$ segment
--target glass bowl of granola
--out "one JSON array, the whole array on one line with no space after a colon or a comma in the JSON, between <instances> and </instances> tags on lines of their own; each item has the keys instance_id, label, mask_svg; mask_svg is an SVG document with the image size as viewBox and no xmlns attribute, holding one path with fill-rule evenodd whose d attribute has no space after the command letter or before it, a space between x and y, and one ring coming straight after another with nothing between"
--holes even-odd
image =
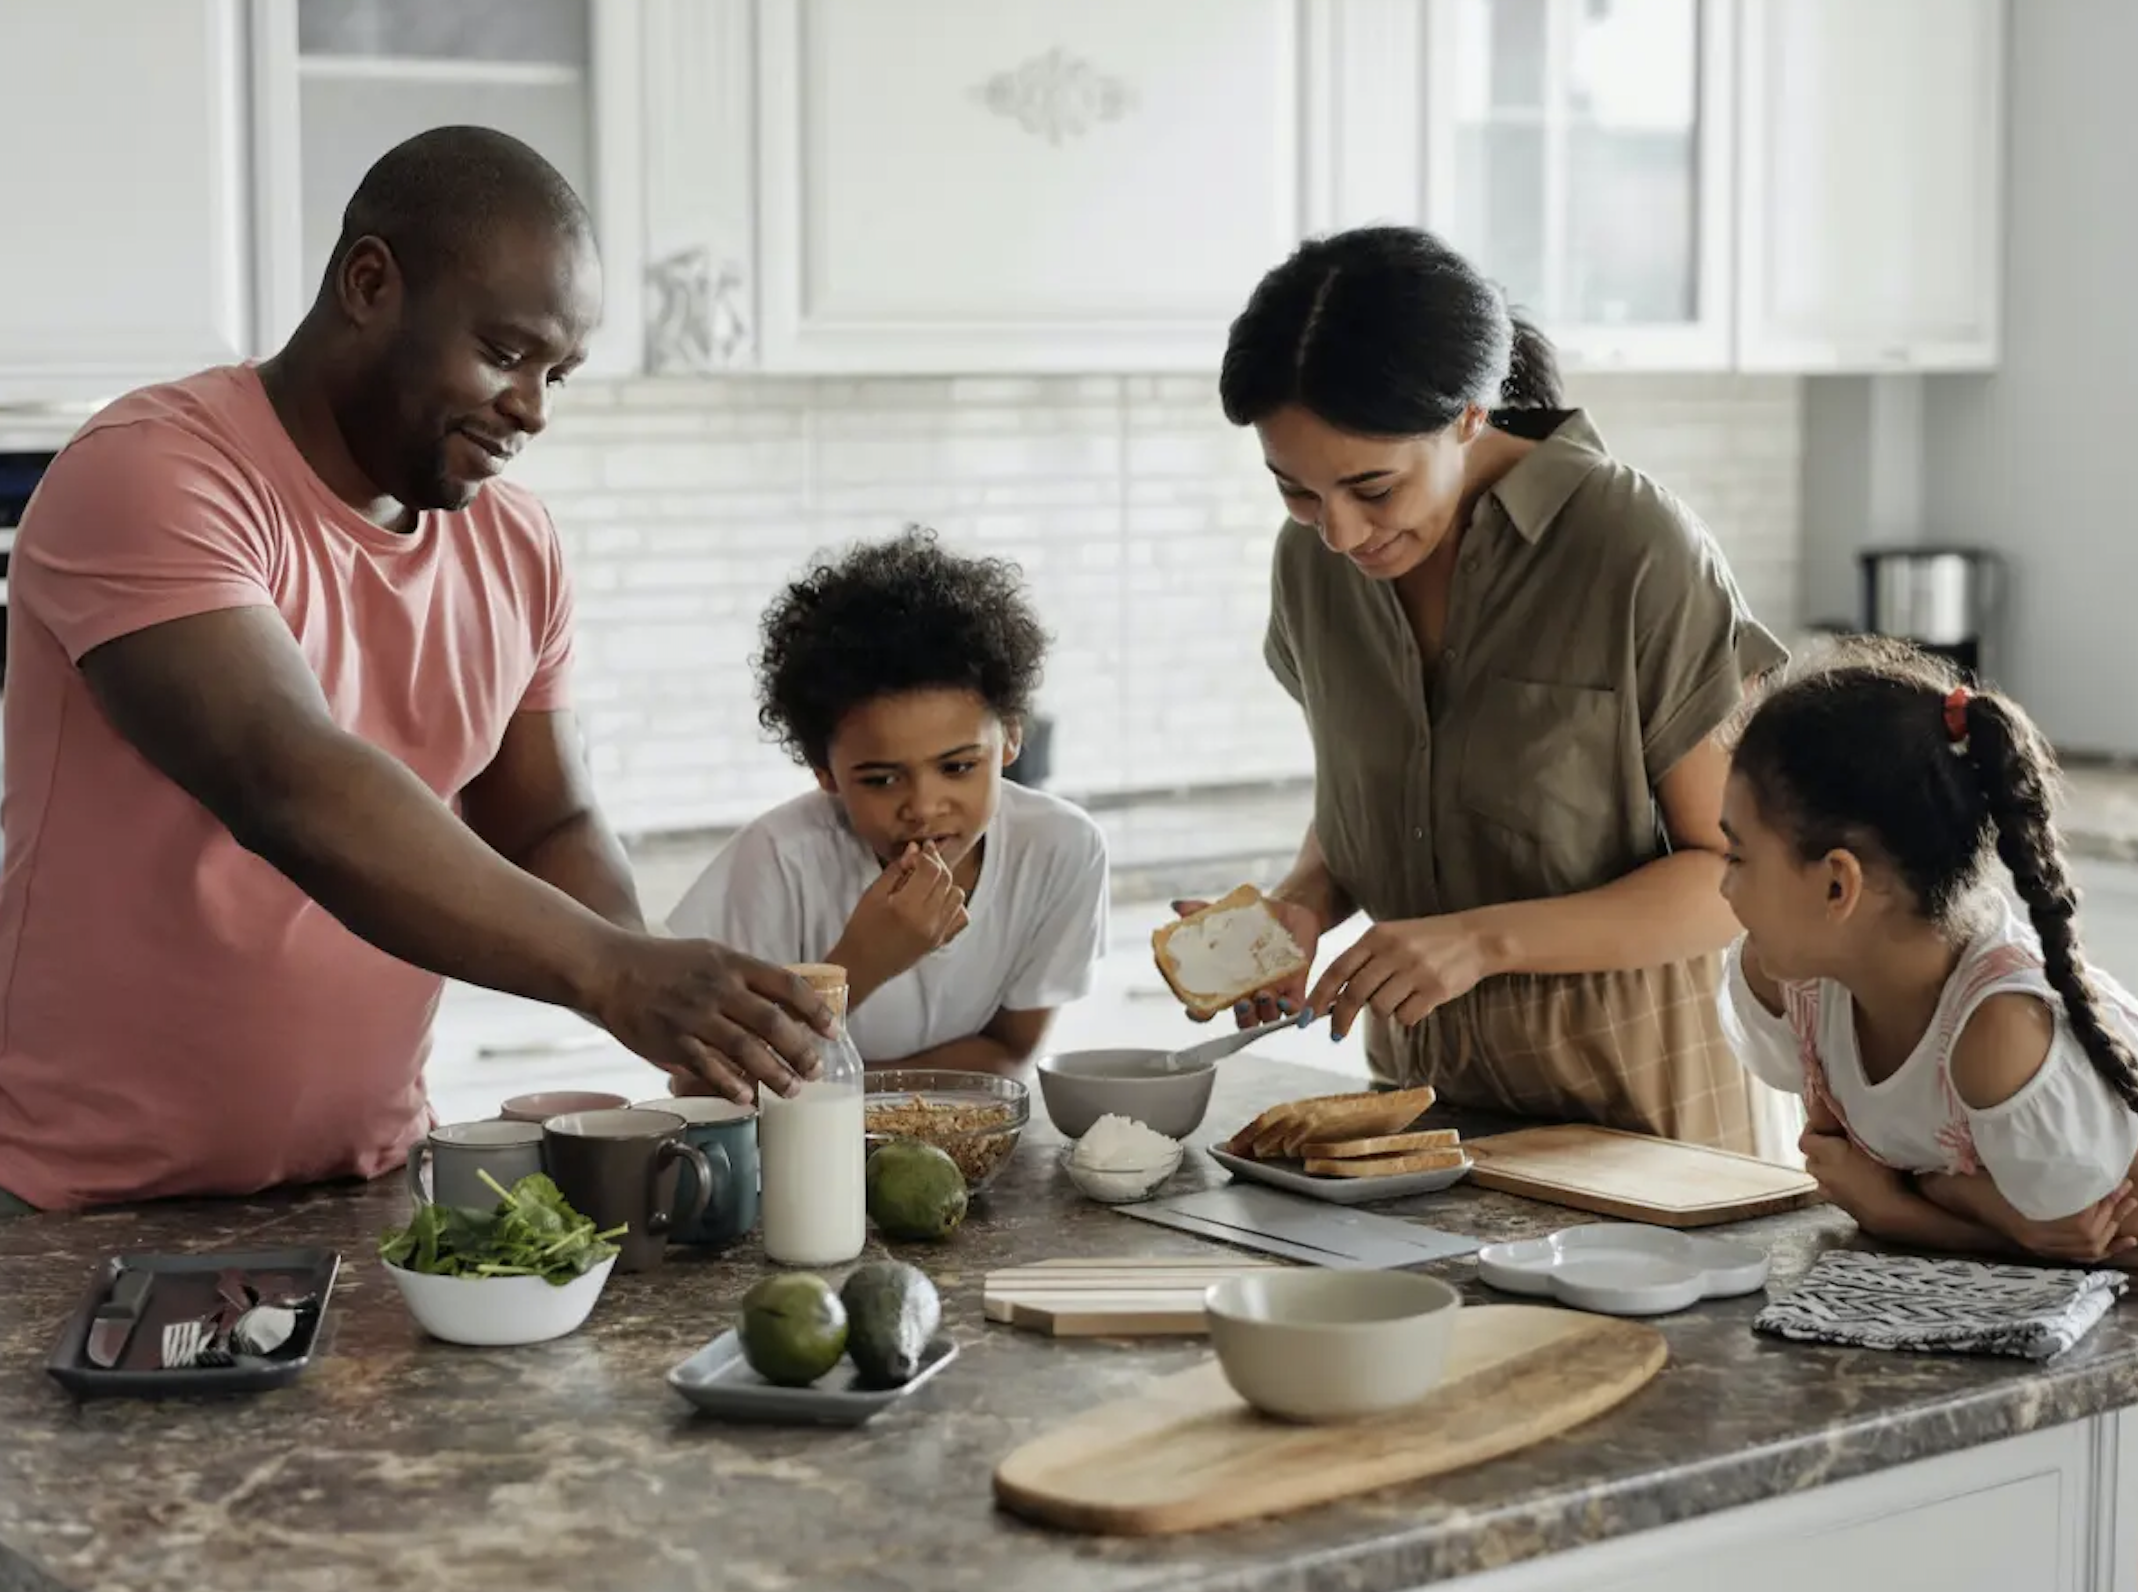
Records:
<instances>
[{"instance_id":1,"label":"glass bowl of granola","mask_svg":"<svg viewBox=\"0 0 2138 1592\"><path fill-rule=\"evenodd\" d=\"M1030 1116L1029 1091L1021 1082L985 1073L922 1069L870 1070L866 1076L866 1136L870 1150L894 1139L915 1139L935 1145L949 1155L962 1171L970 1194L984 1190L1007 1164Z\"/></svg>"}]
</instances>

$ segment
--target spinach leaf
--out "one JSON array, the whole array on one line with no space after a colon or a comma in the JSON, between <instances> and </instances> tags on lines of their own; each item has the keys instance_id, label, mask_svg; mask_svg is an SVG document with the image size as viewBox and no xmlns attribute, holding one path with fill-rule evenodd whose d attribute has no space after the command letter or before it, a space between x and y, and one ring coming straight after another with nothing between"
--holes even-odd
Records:
<instances>
[{"instance_id":1,"label":"spinach leaf","mask_svg":"<svg viewBox=\"0 0 2138 1592\"><path fill-rule=\"evenodd\" d=\"M500 1196L498 1205L488 1213L432 1204L419 1206L406 1227L390 1230L382 1237L378 1253L390 1265L427 1274L475 1277L538 1276L560 1287L618 1252L611 1241L628 1230L622 1226L599 1233L590 1219L573 1210L550 1177L536 1172L520 1179L508 1190L484 1172L483 1181Z\"/></svg>"}]
</instances>

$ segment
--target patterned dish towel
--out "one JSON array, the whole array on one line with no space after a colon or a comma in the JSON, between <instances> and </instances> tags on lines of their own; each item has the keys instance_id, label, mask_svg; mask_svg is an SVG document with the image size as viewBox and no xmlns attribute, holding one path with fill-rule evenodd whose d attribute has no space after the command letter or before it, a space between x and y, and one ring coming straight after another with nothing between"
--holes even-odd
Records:
<instances>
[{"instance_id":1,"label":"patterned dish towel","mask_svg":"<svg viewBox=\"0 0 2138 1592\"><path fill-rule=\"evenodd\" d=\"M2128 1282L2119 1271L2077 1271L1832 1250L1819 1258L1794 1291L1768 1304L1753 1321L1755 1330L1792 1340L1909 1351L1974 1353L2046 1360L2073 1346L2104 1317Z\"/></svg>"}]
</instances>

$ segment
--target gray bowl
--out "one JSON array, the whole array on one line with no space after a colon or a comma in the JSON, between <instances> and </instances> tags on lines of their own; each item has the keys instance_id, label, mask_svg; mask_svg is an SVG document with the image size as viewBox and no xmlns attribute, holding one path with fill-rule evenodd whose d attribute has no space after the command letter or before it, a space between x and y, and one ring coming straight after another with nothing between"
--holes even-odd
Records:
<instances>
[{"instance_id":1,"label":"gray bowl","mask_svg":"<svg viewBox=\"0 0 2138 1592\"><path fill-rule=\"evenodd\" d=\"M1112 1114L1133 1119L1168 1137L1184 1139L1196 1131L1204 1119L1215 1079L1216 1065L1208 1063L1175 1073L1161 1072L1158 1066L1167 1053L1156 1048L1070 1051L1040 1059L1036 1067L1042 1101L1050 1121L1066 1138L1081 1138L1102 1115Z\"/></svg>"}]
</instances>

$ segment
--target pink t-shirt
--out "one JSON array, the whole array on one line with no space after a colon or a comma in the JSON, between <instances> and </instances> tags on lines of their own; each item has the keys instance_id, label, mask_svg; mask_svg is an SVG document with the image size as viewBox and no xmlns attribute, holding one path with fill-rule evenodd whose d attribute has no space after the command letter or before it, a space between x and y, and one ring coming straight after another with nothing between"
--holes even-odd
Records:
<instances>
[{"instance_id":1,"label":"pink t-shirt","mask_svg":"<svg viewBox=\"0 0 2138 1592\"><path fill-rule=\"evenodd\" d=\"M378 529L331 495L294 447L251 367L226 367L128 395L97 415L54 461L27 510L11 564L0 889L0 1188L50 1210L160 1196L247 1193L277 1184L376 1175L397 1165L431 1122L422 1074L441 981L362 942L151 766L106 721L75 664L95 647L134 631L207 611L273 606L304 649L338 725L398 758L449 801L492 761L512 714L565 706L571 648L571 599L552 522L531 493L493 481L464 512L427 514L409 535Z\"/></svg>"}]
</instances>

